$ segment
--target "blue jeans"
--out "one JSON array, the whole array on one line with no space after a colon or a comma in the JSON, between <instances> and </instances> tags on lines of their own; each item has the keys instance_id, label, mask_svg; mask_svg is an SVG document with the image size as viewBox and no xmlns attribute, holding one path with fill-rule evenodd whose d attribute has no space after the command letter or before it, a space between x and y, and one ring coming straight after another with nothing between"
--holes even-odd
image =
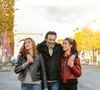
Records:
<instances>
[{"instance_id":1,"label":"blue jeans","mask_svg":"<svg viewBox=\"0 0 100 90\"><path fill-rule=\"evenodd\" d=\"M42 90L41 84L26 84L22 83L21 86L21 90Z\"/></svg>"},{"instance_id":2,"label":"blue jeans","mask_svg":"<svg viewBox=\"0 0 100 90\"><path fill-rule=\"evenodd\" d=\"M49 90L59 90L59 82L57 81L55 82L49 82L48 85Z\"/></svg>"}]
</instances>

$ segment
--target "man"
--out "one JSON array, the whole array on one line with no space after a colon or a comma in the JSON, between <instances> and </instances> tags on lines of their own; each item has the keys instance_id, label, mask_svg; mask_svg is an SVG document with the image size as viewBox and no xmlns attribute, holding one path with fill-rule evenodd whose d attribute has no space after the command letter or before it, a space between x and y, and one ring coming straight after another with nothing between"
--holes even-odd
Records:
<instances>
[{"instance_id":1,"label":"man","mask_svg":"<svg viewBox=\"0 0 100 90\"><path fill-rule=\"evenodd\" d=\"M52 31L48 31L50 32L47 32L45 36L45 40L39 44L37 46L38 51L41 53L44 59L45 66L46 70L46 74L48 83L48 86L49 90L58 90L59 89L59 85L60 71L60 60L63 53L62 47L61 44L56 43L56 40L57 36L56 32ZM75 55L74 55L70 58L73 59L75 58Z\"/></svg>"}]
</instances>

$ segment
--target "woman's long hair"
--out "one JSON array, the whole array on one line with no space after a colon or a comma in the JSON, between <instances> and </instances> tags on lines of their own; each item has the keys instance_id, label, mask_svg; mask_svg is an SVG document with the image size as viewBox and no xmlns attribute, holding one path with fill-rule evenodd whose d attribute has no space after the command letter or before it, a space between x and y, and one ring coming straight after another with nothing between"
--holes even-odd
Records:
<instances>
[{"instance_id":1,"label":"woman's long hair","mask_svg":"<svg viewBox=\"0 0 100 90\"><path fill-rule=\"evenodd\" d=\"M31 40L32 44L33 54L33 56L36 56L38 53L37 48L35 44L35 41L31 38L28 38L24 39L24 42L21 48L20 47L19 55L22 54L20 55L25 55L29 53L27 49L25 47L25 41L27 40Z\"/></svg>"},{"instance_id":2,"label":"woman's long hair","mask_svg":"<svg viewBox=\"0 0 100 90\"><path fill-rule=\"evenodd\" d=\"M74 54L78 55L78 52L76 42L74 39L68 38L63 39L66 40L72 45L71 49L71 53Z\"/></svg>"}]
</instances>

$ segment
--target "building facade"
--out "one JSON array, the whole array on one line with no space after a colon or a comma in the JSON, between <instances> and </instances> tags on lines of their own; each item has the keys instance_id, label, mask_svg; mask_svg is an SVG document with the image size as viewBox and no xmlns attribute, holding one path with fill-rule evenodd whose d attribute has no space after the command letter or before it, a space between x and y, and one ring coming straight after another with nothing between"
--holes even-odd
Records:
<instances>
[{"instance_id":1,"label":"building facade","mask_svg":"<svg viewBox=\"0 0 100 90\"><path fill-rule=\"evenodd\" d=\"M43 33L33 33L35 32L31 33L32 32L28 33L30 32L15 32L14 37L14 57L16 58L19 52L20 47L22 46L23 42L22 40L29 37L33 39L36 43L37 44L43 40Z\"/></svg>"}]
</instances>

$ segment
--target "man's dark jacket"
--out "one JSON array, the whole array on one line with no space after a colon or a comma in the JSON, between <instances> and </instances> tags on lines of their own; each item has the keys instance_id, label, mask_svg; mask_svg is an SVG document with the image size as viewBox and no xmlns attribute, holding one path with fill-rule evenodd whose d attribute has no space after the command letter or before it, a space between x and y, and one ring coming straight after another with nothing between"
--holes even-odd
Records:
<instances>
[{"instance_id":1,"label":"man's dark jacket","mask_svg":"<svg viewBox=\"0 0 100 90\"><path fill-rule=\"evenodd\" d=\"M45 66L46 70L46 74L48 82L50 80L54 81L52 80L59 80L60 76L60 60L63 52L62 47L60 44L56 43L55 44L55 45L53 49L53 53L51 57L49 53L48 46L46 45L46 41L43 41L43 42L37 45L37 50L38 48L39 53L41 53L44 59Z\"/></svg>"}]
</instances>

